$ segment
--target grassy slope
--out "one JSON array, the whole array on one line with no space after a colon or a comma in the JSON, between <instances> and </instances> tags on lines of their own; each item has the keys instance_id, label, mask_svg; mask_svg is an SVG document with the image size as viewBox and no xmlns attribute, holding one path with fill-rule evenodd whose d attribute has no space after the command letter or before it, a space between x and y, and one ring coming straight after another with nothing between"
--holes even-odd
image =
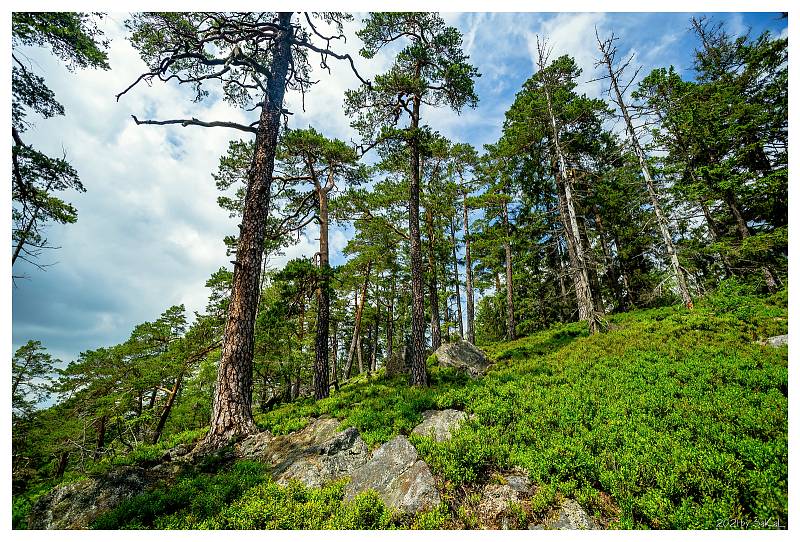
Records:
<instances>
[{"instance_id":1,"label":"grassy slope","mask_svg":"<svg viewBox=\"0 0 800 542\"><path fill-rule=\"evenodd\" d=\"M787 349L755 345L757 339L786 332L786 297L764 301L731 287L723 288L692 311L671 307L610 316L608 332L588 338L582 324L566 324L516 341L488 346L486 351L497 363L485 378L474 382L447 369L431 368L433 385L428 389L414 389L399 380L359 377L326 401L301 400L257 417L259 427L283 434L303 427L311 417L328 414L341 419L343 427L356 426L372 447L399 433L409 433L427 408L459 408L475 416L448 442L440 443L414 436L412 440L437 477L446 505L431 513L412 520L395 518L370 494L348 506L341 506L341 482L322 490L277 487L253 464L188 477L175 488L141 496L101 520L98 526L165 527L315 528L462 527L475 525L474 509L479 485L514 465L526 468L537 490L520 519L540 519L560 496L574 497L604 525L613 528L718 528L731 519L787 523L788 403ZM192 505L205 491L207 507Z\"/></svg>"}]
</instances>

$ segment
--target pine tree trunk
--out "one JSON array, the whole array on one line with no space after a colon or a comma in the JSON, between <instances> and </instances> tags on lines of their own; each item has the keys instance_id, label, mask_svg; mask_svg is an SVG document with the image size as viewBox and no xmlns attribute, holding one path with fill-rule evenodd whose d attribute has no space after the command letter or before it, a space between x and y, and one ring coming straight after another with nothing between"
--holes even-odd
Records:
<instances>
[{"instance_id":1,"label":"pine tree trunk","mask_svg":"<svg viewBox=\"0 0 800 542\"><path fill-rule=\"evenodd\" d=\"M153 436L151 443L155 445L159 440L164 428L179 391L184 373L183 369L177 377L172 389L170 390L167 401L161 414Z\"/></svg>"},{"instance_id":2,"label":"pine tree trunk","mask_svg":"<svg viewBox=\"0 0 800 542\"><path fill-rule=\"evenodd\" d=\"M628 134L642 172L664 244L666 249L683 303L688 308L693 308L693 303L686 281L685 275L679 261L666 218L663 214L654 182L647 164L646 157L636 135L632 120L618 85L617 77L619 72L614 70L612 64L611 54L601 43L601 51L604 57L604 62L608 71L611 85L616 97L616 102L622 113L625 121Z\"/></svg>"},{"instance_id":3,"label":"pine tree trunk","mask_svg":"<svg viewBox=\"0 0 800 542\"><path fill-rule=\"evenodd\" d=\"M356 308L353 337L351 343L344 371L345 380L349 379L351 374L354 355L358 348L359 368L361 372L362 366L360 347L360 333L361 319L366 297L367 289L369 282L369 276L372 264L372 260L368 260L365 272L364 282L362 288L361 299Z\"/></svg>"},{"instance_id":4,"label":"pine tree trunk","mask_svg":"<svg viewBox=\"0 0 800 542\"><path fill-rule=\"evenodd\" d=\"M739 209L738 203L733 192L729 190L725 194L725 200L735 219L737 227L741 240L744 241L751 236L747 223ZM769 292L774 293L778 288L777 280L767 265L761 267L762 275L763 275Z\"/></svg>"},{"instance_id":5,"label":"pine tree trunk","mask_svg":"<svg viewBox=\"0 0 800 542\"><path fill-rule=\"evenodd\" d=\"M328 379L329 369L329 331L330 309L330 296L328 280L330 270L329 259L328 229L329 225L328 206L328 192L318 185L317 190L320 224L319 253L319 265L321 273L321 279L316 293L317 299L317 315L315 341L314 381L314 393L317 400L328 397L329 393L329 383Z\"/></svg>"},{"instance_id":6,"label":"pine tree trunk","mask_svg":"<svg viewBox=\"0 0 800 542\"><path fill-rule=\"evenodd\" d=\"M385 358L390 358L393 352L394 332L394 305L396 293L396 273L391 273L392 286L387 309L386 350Z\"/></svg>"},{"instance_id":7,"label":"pine tree trunk","mask_svg":"<svg viewBox=\"0 0 800 542\"><path fill-rule=\"evenodd\" d=\"M459 333L459 337L464 338L464 333L462 307L461 299L460 282L457 252L457 246L455 234L455 224L451 216L450 223L450 228L452 247L453 256L454 276L455 292L457 304L457 316Z\"/></svg>"},{"instance_id":8,"label":"pine tree trunk","mask_svg":"<svg viewBox=\"0 0 800 542\"><path fill-rule=\"evenodd\" d=\"M471 253L470 248L469 219L468 212L467 195L465 191L463 198L463 225L465 248L465 276L466 298L467 320L467 339L471 344L475 345L474 315L475 317Z\"/></svg>"},{"instance_id":9,"label":"pine tree trunk","mask_svg":"<svg viewBox=\"0 0 800 542\"><path fill-rule=\"evenodd\" d=\"M621 309L625 310L625 304L623 295L620 289L619 280L616 274L613 258L606 239L606 234L601 217L596 207L593 210L601 248L603 255L603 263L606 273L605 273L608 285Z\"/></svg>"},{"instance_id":10,"label":"pine tree trunk","mask_svg":"<svg viewBox=\"0 0 800 542\"><path fill-rule=\"evenodd\" d=\"M505 233L504 240L505 259L506 281L506 292L507 300L506 304L507 316L507 336L509 340L514 340L516 336L513 296L513 281L512 254L510 242L510 228L507 202L504 201L502 207L502 216Z\"/></svg>"},{"instance_id":11,"label":"pine tree trunk","mask_svg":"<svg viewBox=\"0 0 800 542\"><path fill-rule=\"evenodd\" d=\"M96 447L93 456L95 460L100 457L105 446L106 424L108 417L107 415L102 415L97 422L97 434Z\"/></svg>"},{"instance_id":12,"label":"pine tree trunk","mask_svg":"<svg viewBox=\"0 0 800 542\"><path fill-rule=\"evenodd\" d=\"M338 320L333 320L333 327L331 335L331 363L332 377L334 389L338 392L339 390L338 367Z\"/></svg>"},{"instance_id":13,"label":"pine tree trunk","mask_svg":"<svg viewBox=\"0 0 800 542\"><path fill-rule=\"evenodd\" d=\"M434 254L435 238L432 210L426 209L426 218L428 238L428 258L429 280L429 299L431 311L431 334L432 348L434 351L441 346L441 330L438 297L437 262Z\"/></svg>"},{"instance_id":14,"label":"pine tree trunk","mask_svg":"<svg viewBox=\"0 0 800 542\"><path fill-rule=\"evenodd\" d=\"M550 118L553 138L553 147L556 155L563 191L562 216L570 259L573 265L573 271L578 307L579 319L588 322L590 335L599 331L599 322L595 309L586 266L586 259L581 246L576 213L576 205L572 194L571 181L561 147L559 130L553 110L549 88L545 84L544 89ZM559 190L559 200L562 194Z\"/></svg>"},{"instance_id":15,"label":"pine tree trunk","mask_svg":"<svg viewBox=\"0 0 800 542\"><path fill-rule=\"evenodd\" d=\"M292 12L280 12L279 17L280 30L276 37L270 68L271 73L256 135L254 154L249 172L229 305L213 401L209 432L200 445L201 449L215 450L225 445L231 440L257 432L252 413L252 371L254 340L254 330L259 292L259 280L270 201L273 168L285 89L285 83L291 56L292 29L291 24Z\"/></svg>"},{"instance_id":16,"label":"pine tree trunk","mask_svg":"<svg viewBox=\"0 0 800 542\"><path fill-rule=\"evenodd\" d=\"M425 363L425 333L423 273L419 214L420 198L420 153L418 137L421 98L417 95L413 99L413 106L411 118L410 179L409 210L410 264L411 269L412 319L411 342L411 384L418 386L428 386L428 380L427 369ZM417 66L417 77L421 68Z\"/></svg>"}]
</instances>

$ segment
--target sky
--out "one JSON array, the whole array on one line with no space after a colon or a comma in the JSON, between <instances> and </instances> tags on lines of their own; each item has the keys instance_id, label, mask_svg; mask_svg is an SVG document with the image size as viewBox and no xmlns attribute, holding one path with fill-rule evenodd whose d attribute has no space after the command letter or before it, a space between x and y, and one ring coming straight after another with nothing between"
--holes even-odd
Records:
<instances>
[{"instance_id":1,"label":"sky","mask_svg":"<svg viewBox=\"0 0 800 542\"><path fill-rule=\"evenodd\" d=\"M222 239L236 230L236 221L216 204L217 192L212 175L230 139L240 139L243 133L221 128L136 126L131 117L162 119L192 117L248 123L256 119L253 114L232 108L213 94L201 104L192 103L190 91L173 84L139 85L117 102L114 97L146 69L129 42L123 25L127 13L110 14L100 25L111 42L109 53L110 70L67 71L46 49L20 49L36 73L42 75L66 110L66 116L43 120L32 117L36 125L24 134L25 141L51 156L64 154L79 174L87 192L63 196L79 210L77 224L48 228L49 243L62 248L44 253L40 261L53 264L45 272L18 262L12 272L29 277L15 282L12 291L12 346L15 350L30 339L40 340L53 356L67 363L84 351L125 341L136 324L154 320L171 305L184 304L189 314L204 309L209 295L204 283L220 266L231 266ZM692 49L698 44L689 30L690 13L444 13L444 19L463 33L464 49L482 76L476 82L479 105L459 115L447 109L423 110L423 121L452 140L471 143L478 148L499 138L504 115L524 81L533 74L537 35L548 38L554 57L569 53L583 70L578 91L597 98L606 90L593 65L597 56L594 28L604 37L612 31L619 37L620 57L635 53L634 65L642 65L642 76L655 67L674 65L685 77L691 77ZM313 126L325 135L349 141L356 138L342 107L343 92L359 83L346 65L333 63L331 73L315 70L319 82L306 97L304 112L298 95L287 96L291 128ZM751 28L754 36L767 29L777 35L787 35L787 22L775 13L714 13L714 21L724 21L732 34ZM360 43L354 32L361 24L358 14L346 30L349 41L339 50L353 54L360 73L368 78L386 70L392 61L388 53L369 61L357 56ZM269 262L276 269L291 258L311 255L316 251L317 231L310 228L297 244ZM331 239L332 264L342 263L347 230L335 227Z\"/></svg>"}]
</instances>

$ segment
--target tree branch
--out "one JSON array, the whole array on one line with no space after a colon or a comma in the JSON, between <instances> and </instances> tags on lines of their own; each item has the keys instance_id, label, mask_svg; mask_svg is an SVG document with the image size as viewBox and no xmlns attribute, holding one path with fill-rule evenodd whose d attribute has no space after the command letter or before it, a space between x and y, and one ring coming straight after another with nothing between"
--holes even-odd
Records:
<instances>
[{"instance_id":1,"label":"tree branch","mask_svg":"<svg viewBox=\"0 0 800 542\"><path fill-rule=\"evenodd\" d=\"M160 121L156 120L140 120L134 115L131 116L137 125L147 124L152 125L163 125L178 124L184 127L192 125L206 127L219 127L230 128L251 133L257 133L257 129L254 125L247 126L237 123L222 121L210 121L212 122L201 121L195 118L189 119L176 119Z\"/></svg>"}]
</instances>

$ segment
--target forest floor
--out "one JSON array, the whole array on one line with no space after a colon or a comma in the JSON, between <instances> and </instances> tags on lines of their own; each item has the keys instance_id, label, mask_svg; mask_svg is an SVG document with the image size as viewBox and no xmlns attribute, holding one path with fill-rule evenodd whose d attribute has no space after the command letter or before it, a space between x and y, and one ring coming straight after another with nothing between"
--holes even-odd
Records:
<instances>
[{"instance_id":1,"label":"forest floor","mask_svg":"<svg viewBox=\"0 0 800 542\"><path fill-rule=\"evenodd\" d=\"M318 490L295 484L284 487L274 484L259 463L244 461L185 475L174 484L138 496L95 521L97 528L474 528L475 489L502 472L523 468L536 491L519 511L521 525L539 519L564 498L574 499L604 528L693 529L786 527L788 518L788 348L763 345L764 338L787 333L786 291L767 299L720 290L690 310L671 306L606 316L606 331L590 337L581 323L562 324L517 340L483 347L494 364L485 377L475 380L429 360L432 386L420 389L408 386L402 379L386 379L381 373L356 377L326 400L299 399L256 417L260 429L283 435L302 428L321 415L340 419L342 428L355 427L371 449L399 434L409 435L426 410L451 408L465 411L469 417L448 441L439 442L413 434L409 438L433 473L443 502L437 509L413 518L397 518L373 494L342 504L344 482L334 482ZM131 464L157 456L170 446L200 438L197 431L171 437L157 447L144 447L125 458Z\"/></svg>"}]
</instances>

